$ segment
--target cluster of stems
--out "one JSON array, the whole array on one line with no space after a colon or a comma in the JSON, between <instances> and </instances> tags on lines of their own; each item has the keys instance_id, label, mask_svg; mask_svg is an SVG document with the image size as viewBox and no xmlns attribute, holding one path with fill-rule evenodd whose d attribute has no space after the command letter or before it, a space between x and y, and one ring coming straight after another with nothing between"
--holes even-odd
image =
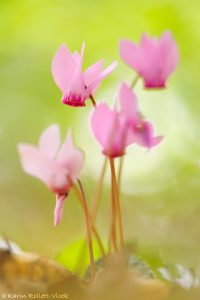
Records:
<instances>
[{"instance_id":1,"label":"cluster of stems","mask_svg":"<svg viewBox=\"0 0 200 300\"><path fill-rule=\"evenodd\" d=\"M79 178L78 183L78 188L74 185L74 189L79 200L84 210L85 218L86 219L87 235L86 241L88 242L90 261L91 278L94 278L95 274L95 267L93 245L93 241L92 236L94 236L99 246L103 258L107 254L104 245L96 228L95 223L97 215L102 192L104 178L108 164L110 166L111 182L111 219L108 240L108 253L123 253L124 247L124 237L123 222L121 204L120 200L121 180L124 160L124 156L121 156L120 159L119 166L117 174L116 173L115 162L114 158L105 157L103 163L99 178L92 201L91 214L88 210L86 198L83 187ZM131 87L133 89L141 76L137 75L132 82ZM91 94L90 98L93 106L96 107L96 102L93 96ZM87 243L84 243L84 249Z\"/></svg>"}]
</instances>

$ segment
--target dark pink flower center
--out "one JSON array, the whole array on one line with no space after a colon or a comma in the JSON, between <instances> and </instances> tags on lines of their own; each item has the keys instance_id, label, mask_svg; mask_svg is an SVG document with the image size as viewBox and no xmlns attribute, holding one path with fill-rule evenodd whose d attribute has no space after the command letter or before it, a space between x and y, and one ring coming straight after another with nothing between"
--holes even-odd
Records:
<instances>
[{"instance_id":1,"label":"dark pink flower center","mask_svg":"<svg viewBox=\"0 0 200 300\"><path fill-rule=\"evenodd\" d=\"M68 95L63 97L62 100L63 103L74 107L83 107L85 106L85 102L86 98L82 95L70 92Z\"/></svg>"}]
</instances>

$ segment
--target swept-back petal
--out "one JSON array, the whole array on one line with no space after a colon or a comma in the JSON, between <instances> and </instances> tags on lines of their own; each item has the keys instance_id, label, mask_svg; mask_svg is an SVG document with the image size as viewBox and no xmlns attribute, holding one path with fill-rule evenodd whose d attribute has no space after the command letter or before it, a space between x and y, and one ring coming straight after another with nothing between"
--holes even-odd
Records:
<instances>
[{"instance_id":1,"label":"swept-back petal","mask_svg":"<svg viewBox=\"0 0 200 300\"><path fill-rule=\"evenodd\" d=\"M117 64L117 62L114 62L110 65L100 73L100 75L95 79L90 84L87 88L87 94L89 95L93 93L93 92L100 83L102 81L116 68Z\"/></svg>"},{"instance_id":2,"label":"swept-back petal","mask_svg":"<svg viewBox=\"0 0 200 300\"><path fill-rule=\"evenodd\" d=\"M142 48L144 52L147 53L148 53L149 50L154 49L154 50L159 47L159 41L158 39L149 37L149 35L147 33L143 33L141 38L139 46L141 50Z\"/></svg>"},{"instance_id":3,"label":"swept-back petal","mask_svg":"<svg viewBox=\"0 0 200 300\"><path fill-rule=\"evenodd\" d=\"M56 204L54 212L54 224L55 226L59 225L63 216L63 213L64 203L66 199L66 194L62 195L58 194L56 196Z\"/></svg>"},{"instance_id":4,"label":"swept-back petal","mask_svg":"<svg viewBox=\"0 0 200 300\"><path fill-rule=\"evenodd\" d=\"M162 65L163 63L160 56L160 47L159 40L155 38L150 38L145 32L142 36L140 44L138 47L138 51L140 52L140 71L141 75L148 79L149 77L152 78L157 77L159 80L159 78L162 74Z\"/></svg>"},{"instance_id":5,"label":"swept-back petal","mask_svg":"<svg viewBox=\"0 0 200 300\"><path fill-rule=\"evenodd\" d=\"M151 147L149 148L151 148L157 145L163 140L163 136L155 136L157 137L152 137L151 142Z\"/></svg>"},{"instance_id":6,"label":"swept-back petal","mask_svg":"<svg viewBox=\"0 0 200 300\"><path fill-rule=\"evenodd\" d=\"M53 59L52 64L52 71L53 77L56 83L61 90L64 94L68 92L69 90L72 78L72 74L73 74L76 67L76 61L68 49L64 44L62 44L57 51Z\"/></svg>"},{"instance_id":7,"label":"swept-back petal","mask_svg":"<svg viewBox=\"0 0 200 300\"><path fill-rule=\"evenodd\" d=\"M92 131L99 142L102 146L104 150L110 148L111 144L112 144L111 139L112 131L115 135L115 123L117 119L117 112L111 110L105 103L103 104L99 104L95 109L92 115L91 122Z\"/></svg>"},{"instance_id":8,"label":"swept-back petal","mask_svg":"<svg viewBox=\"0 0 200 300\"><path fill-rule=\"evenodd\" d=\"M82 65L82 58L78 51L74 51L76 52L73 52L72 56L76 62L78 64Z\"/></svg>"},{"instance_id":9,"label":"swept-back petal","mask_svg":"<svg viewBox=\"0 0 200 300\"><path fill-rule=\"evenodd\" d=\"M106 76L107 76L116 68L118 63L116 62L118 61L115 61L111 64L101 72L100 77L102 81Z\"/></svg>"},{"instance_id":10,"label":"swept-back petal","mask_svg":"<svg viewBox=\"0 0 200 300\"><path fill-rule=\"evenodd\" d=\"M107 156L112 158L117 157L124 155L126 147L131 144L135 141L135 135L131 127L131 123L127 122L127 118L125 114L119 113L115 110L111 110L106 104L99 104L95 109L92 116L91 123L93 132L96 138L102 147L103 153Z\"/></svg>"},{"instance_id":11,"label":"swept-back petal","mask_svg":"<svg viewBox=\"0 0 200 300\"><path fill-rule=\"evenodd\" d=\"M174 39L170 31L165 31L167 32L164 32L160 40L160 54L164 62L165 62L164 67L165 65L163 72L165 77L166 77L175 70L179 60L179 53L178 48Z\"/></svg>"},{"instance_id":12,"label":"swept-back petal","mask_svg":"<svg viewBox=\"0 0 200 300\"><path fill-rule=\"evenodd\" d=\"M57 161L61 163L69 172L70 179L73 181L75 181L80 174L81 170L83 166L84 160L84 155L83 151L76 147L75 148L71 131L69 131L67 135L67 137L65 141L61 147L57 157Z\"/></svg>"},{"instance_id":13,"label":"swept-back petal","mask_svg":"<svg viewBox=\"0 0 200 300\"><path fill-rule=\"evenodd\" d=\"M60 144L60 133L59 128L57 124L55 124L50 126L41 134L39 141L39 148L40 150L51 158L55 157L55 155L57 151Z\"/></svg>"},{"instance_id":14,"label":"swept-back petal","mask_svg":"<svg viewBox=\"0 0 200 300\"><path fill-rule=\"evenodd\" d=\"M87 68L84 72L84 80L86 87L90 85L100 74L102 69L102 66L104 62L104 60L101 60Z\"/></svg>"},{"instance_id":15,"label":"swept-back petal","mask_svg":"<svg viewBox=\"0 0 200 300\"><path fill-rule=\"evenodd\" d=\"M124 62L133 68L140 72L142 67L141 66L141 52L138 47L138 46L133 43L133 42L126 40L121 40L120 42L119 51L121 58Z\"/></svg>"},{"instance_id":16,"label":"swept-back petal","mask_svg":"<svg viewBox=\"0 0 200 300\"><path fill-rule=\"evenodd\" d=\"M81 70L81 66L77 65L77 67L73 75L71 86L71 93L75 99L77 96L77 98L81 97L80 98L85 100L85 92L86 90L84 82L83 75Z\"/></svg>"},{"instance_id":17,"label":"swept-back petal","mask_svg":"<svg viewBox=\"0 0 200 300\"><path fill-rule=\"evenodd\" d=\"M124 112L127 117L133 119L133 118L137 118L138 112L138 105L136 96L132 89L128 87L124 82L121 86L119 94L119 100L122 112Z\"/></svg>"},{"instance_id":18,"label":"swept-back petal","mask_svg":"<svg viewBox=\"0 0 200 300\"><path fill-rule=\"evenodd\" d=\"M136 136L136 143L137 143L141 146L145 147L149 149L155 146L160 143L163 138L164 137L158 136L155 137L154 134L153 127L151 123L146 121L142 121L140 125L136 128L135 132Z\"/></svg>"},{"instance_id":19,"label":"swept-back petal","mask_svg":"<svg viewBox=\"0 0 200 300\"><path fill-rule=\"evenodd\" d=\"M82 45L81 49L81 53L77 52L79 51L74 51L72 55L72 56L76 62L78 66L79 65L81 70L82 66L83 59L85 47L85 42L83 42Z\"/></svg>"},{"instance_id":20,"label":"swept-back petal","mask_svg":"<svg viewBox=\"0 0 200 300\"><path fill-rule=\"evenodd\" d=\"M19 144L18 147L18 151L20 156L21 162L23 169L26 173L35 177L41 180L46 184L49 186L49 181L51 178L52 174L52 170L56 169L55 168L55 162L46 156L34 146L27 144Z\"/></svg>"},{"instance_id":21,"label":"swept-back petal","mask_svg":"<svg viewBox=\"0 0 200 300\"><path fill-rule=\"evenodd\" d=\"M44 182L52 192L57 193L66 193L68 190L71 184L68 179L69 175L69 171L63 167L54 160L50 158L45 154L32 145L24 144L18 144L18 151L20 155L22 167L24 171L28 174L37 178Z\"/></svg>"}]
</instances>

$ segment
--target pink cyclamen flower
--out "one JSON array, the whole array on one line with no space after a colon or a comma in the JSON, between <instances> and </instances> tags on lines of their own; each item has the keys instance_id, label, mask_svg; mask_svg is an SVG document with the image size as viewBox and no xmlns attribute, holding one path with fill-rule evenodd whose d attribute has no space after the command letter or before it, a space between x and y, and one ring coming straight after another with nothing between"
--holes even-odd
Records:
<instances>
[{"instance_id":1,"label":"pink cyclamen flower","mask_svg":"<svg viewBox=\"0 0 200 300\"><path fill-rule=\"evenodd\" d=\"M120 111L118 111L114 108L115 109L110 109L107 104L99 104L95 109L92 115L91 124L93 133L98 141L101 145L103 149L103 153L108 157L113 158L121 156L125 154L125 148L131 144L136 143L144 147L149 148L156 146L160 142L162 138L153 136L153 126L148 122L142 119L138 109L138 105L136 96L130 88L124 84L122 84L119 95Z\"/></svg>"},{"instance_id":2,"label":"pink cyclamen flower","mask_svg":"<svg viewBox=\"0 0 200 300\"><path fill-rule=\"evenodd\" d=\"M62 218L64 202L72 185L76 182L82 168L84 160L84 155L82 151L74 146L71 130L68 134L64 143L60 146L60 133L58 125L50 125L42 134L40 138L38 147L30 144L18 144L18 151L20 155L23 170L30 175L36 177L45 183L52 192L56 194L56 205L54 213L54 223L55 225L59 224Z\"/></svg>"},{"instance_id":3,"label":"pink cyclamen flower","mask_svg":"<svg viewBox=\"0 0 200 300\"><path fill-rule=\"evenodd\" d=\"M113 71L117 63L115 62L102 71L102 66L104 61L102 60L92 65L84 71L82 71L82 67L84 50L84 43L82 47L81 54L77 52L71 53L67 47L63 43L57 51L53 59L52 64L52 71L53 77L57 85L60 89L62 93L62 103L72 106L85 106L85 100L89 98L96 90L102 80L104 80L107 75Z\"/></svg>"},{"instance_id":4,"label":"pink cyclamen flower","mask_svg":"<svg viewBox=\"0 0 200 300\"><path fill-rule=\"evenodd\" d=\"M166 81L169 76L175 69L179 60L179 55L176 43L173 38L171 32L167 31L163 33L160 39L150 38L147 34L143 34L141 39L139 45L127 40L120 40L120 55L123 61L135 70L144 80L144 84L146 88L162 88L166 86Z\"/></svg>"}]
</instances>

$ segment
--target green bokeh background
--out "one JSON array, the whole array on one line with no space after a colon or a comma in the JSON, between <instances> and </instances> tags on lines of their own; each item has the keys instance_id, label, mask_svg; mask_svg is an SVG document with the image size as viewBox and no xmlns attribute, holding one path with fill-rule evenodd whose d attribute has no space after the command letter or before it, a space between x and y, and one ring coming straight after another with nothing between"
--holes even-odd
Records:
<instances>
[{"instance_id":1,"label":"green bokeh background","mask_svg":"<svg viewBox=\"0 0 200 300\"><path fill-rule=\"evenodd\" d=\"M163 143L148 153L143 149L135 146L129 149L125 162L122 185L122 201L126 240L137 242L140 250L145 255L160 256L166 260L175 261L191 266L198 265L200 257L200 172L198 164L200 156L199 130L200 98L199 72L200 22L199 14L200 6L199 1L169 0L157 1L150 0L138 1L126 0L122 1L114 0L76 0L72 1L62 0L0 0L0 115L0 232L14 240L26 250L52 256L56 255L62 247L81 237L84 233L84 223L81 210L72 194L66 203L63 221L59 227L54 228L53 223L54 197L43 184L23 173L16 150L16 143L21 142L36 143L41 131L52 123L59 123L64 137L67 128L72 126L77 145L83 148L86 153L86 160L82 178L89 200L103 160L100 149L93 137L89 125L89 118L93 107L89 102L85 109L75 109L60 104L61 95L52 78L50 68L52 58L59 45L64 42L73 50L81 48L82 41L86 42L84 67L104 57L106 66L114 60L119 61L117 70L103 82L96 95L96 100L113 104L121 81L131 82L135 75L120 59L118 52L118 43L121 37L138 41L143 32L147 32L151 35L160 35L166 28L172 31L180 50L180 63L175 73L170 77L167 90L149 92L144 90L139 82L136 89L142 111L155 124L156 132L165 136ZM109 222L109 174L106 176L104 195L98 220L99 229L104 236Z\"/></svg>"}]
</instances>

